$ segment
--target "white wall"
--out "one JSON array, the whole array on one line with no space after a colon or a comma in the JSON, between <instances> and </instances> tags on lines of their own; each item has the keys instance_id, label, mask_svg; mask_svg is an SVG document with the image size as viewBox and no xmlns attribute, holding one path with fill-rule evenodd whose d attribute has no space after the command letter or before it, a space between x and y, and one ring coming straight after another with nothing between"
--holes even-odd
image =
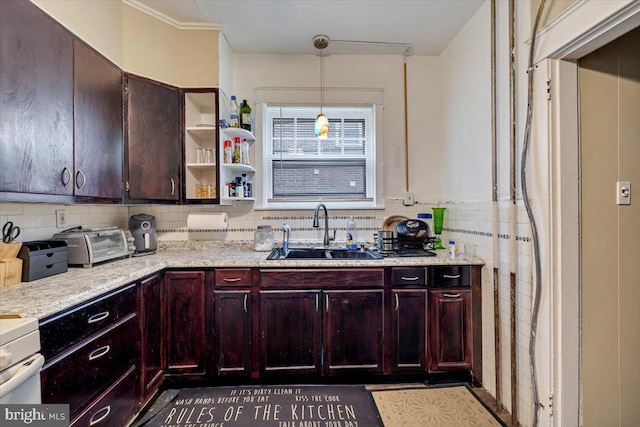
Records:
<instances>
[{"instance_id":1,"label":"white wall","mask_svg":"<svg viewBox=\"0 0 640 427\"><path fill-rule=\"evenodd\" d=\"M490 35L490 9L488 1L474 16L442 54L443 86L443 95L442 194L449 201L474 201L491 199L491 90Z\"/></svg>"},{"instance_id":2,"label":"white wall","mask_svg":"<svg viewBox=\"0 0 640 427\"><path fill-rule=\"evenodd\" d=\"M74 0L32 0L32 2L102 54L121 68L124 60L123 53L123 38L122 5L121 1L105 0L79 1Z\"/></svg>"},{"instance_id":3,"label":"white wall","mask_svg":"<svg viewBox=\"0 0 640 427\"><path fill-rule=\"evenodd\" d=\"M405 171L403 77L403 56L334 55L324 57L324 70L325 104L352 102L382 102L384 106L384 138L381 142L384 147L384 198L401 198L405 187ZM422 57L408 58L408 86L410 185L409 190L415 193L416 200L422 202L439 201L440 189L441 104L441 71L439 57ZM234 54L234 93L254 106L256 102L282 101L282 97L295 96L299 102L319 105L320 66L319 57L315 55L303 55L295 56L273 55Z\"/></svg>"}]
</instances>

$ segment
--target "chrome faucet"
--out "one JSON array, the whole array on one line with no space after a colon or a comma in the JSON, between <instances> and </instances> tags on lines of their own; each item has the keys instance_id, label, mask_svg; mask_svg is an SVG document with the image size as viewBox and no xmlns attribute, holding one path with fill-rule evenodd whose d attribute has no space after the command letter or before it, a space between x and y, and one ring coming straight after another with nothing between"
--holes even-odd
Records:
<instances>
[{"instance_id":1,"label":"chrome faucet","mask_svg":"<svg viewBox=\"0 0 640 427\"><path fill-rule=\"evenodd\" d=\"M319 203L316 207L314 213L313 224L313 228L319 228L319 221L318 214L321 207L324 211L324 235L323 244L325 247L329 246L330 241L335 239L335 229L334 231L334 235L333 239L330 239L329 235L328 214L326 206L322 203Z\"/></svg>"},{"instance_id":2,"label":"chrome faucet","mask_svg":"<svg viewBox=\"0 0 640 427\"><path fill-rule=\"evenodd\" d=\"M282 225L283 235L283 246L282 251L283 249L283 253L285 256L288 252L288 248L290 233L290 227L287 223L283 223Z\"/></svg>"}]
</instances>

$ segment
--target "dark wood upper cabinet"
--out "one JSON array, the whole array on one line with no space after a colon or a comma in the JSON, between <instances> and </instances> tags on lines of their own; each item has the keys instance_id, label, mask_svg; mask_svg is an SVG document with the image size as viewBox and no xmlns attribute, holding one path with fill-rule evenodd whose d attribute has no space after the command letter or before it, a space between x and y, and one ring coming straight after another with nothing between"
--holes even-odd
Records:
<instances>
[{"instance_id":1,"label":"dark wood upper cabinet","mask_svg":"<svg viewBox=\"0 0 640 427\"><path fill-rule=\"evenodd\" d=\"M29 1L3 0L0 4L0 99L0 156L2 163L0 170L0 191L7 192L73 195L73 36Z\"/></svg>"},{"instance_id":2,"label":"dark wood upper cabinet","mask_svg":"<svg viewBox=\"0 0 640 427\"><path fill-rule=\"evenodd\" d=\"M181 99L179 89L149 79L125 73L126 119L126 169L125 178L128 183L128 201L179 201L181 190L182 141L181 136Z\"/></svg>"},{"instance_id":3,"label":"dark wood upper cabinet","mask_svg":"<svg viewBox=\"0 0 640 427\"><path fill-rule=\"evenodd\" d=\"M75 146L75 171L74 182L76 195L106 198L121 199L123 195L123 137L122 96L122 71L117 67L84 43L76 39L74 43L74 114Z\"/></svg>"}]
</instances>

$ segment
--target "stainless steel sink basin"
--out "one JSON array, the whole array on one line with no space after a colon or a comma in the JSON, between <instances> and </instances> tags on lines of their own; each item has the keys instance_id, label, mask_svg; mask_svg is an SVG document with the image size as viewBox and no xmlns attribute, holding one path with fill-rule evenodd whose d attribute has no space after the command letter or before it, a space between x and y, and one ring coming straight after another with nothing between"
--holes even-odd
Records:
<instances>
[{"instance_id":1,"label":"stainless steel sink basin","mask_svg":"<svg viewBox=\"0 0 640 427\"><path fill-rule=\"evenodd\" d=\"M377 252L372 251L367 249L363 251L361 250L334 249L333 249L328 251L329 257L327 258L334 259L354 259L361 260L378 259L382 259L382 256Z\"/></svg>"},{"instance_id":2,"label":"stainless steel sink basin","mask_svg":"<svg viewBox=\"0 0 640 427\"><path fill-rule=\"evenodd\" d=\"M330 259L341 260L350 259L365 260L382 259L382 257L379 253L369 250L360 251L360 250L353 251L342 248L290 248L286 255L281 248L274 248L267 257L267 260L300 259L323 259L332 260Z\"/></svg>"}]
</instances>

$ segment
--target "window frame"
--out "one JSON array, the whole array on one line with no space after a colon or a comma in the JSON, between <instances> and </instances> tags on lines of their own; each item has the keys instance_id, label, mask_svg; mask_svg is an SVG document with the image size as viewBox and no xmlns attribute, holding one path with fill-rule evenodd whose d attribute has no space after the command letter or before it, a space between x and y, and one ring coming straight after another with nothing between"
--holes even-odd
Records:
<instances>
[{"instance_id":1,"label":"window frame","mask_svg":"<svg viewBox=\"0 0 640 427\"><path fill-rule=\"evenodd\" d=\"M273 198L271 184L274 177L270 176L273 162L279 159L270 152L271 147L267 140L272 120L269 116L269 109L280 108L304 109L308 108L315 113L318 109L318 105L313 105L289 103L262 103L259 109L260 131L261 135L262 157L260 167L262 174L260 194L256 200L256 209L273 210L300 209L312 209L319 203L323 203L330 209L384 209L384 199L382 195L382 178L383 174L382 149L382 118L383 107L378 104L348 104L322 107L325 114L334 109L364 108L370 111L365 119L373 121L369 127L371 134L367 139L371 144L366 153L361 156L350 157L365 162L366 176L366 198L359 199L341 199L321 197L310 199L299 199ZM342 160L343 156L327 156L325 160L329 163L337 159ZM294 156L286 159L295 162Z\"/></svg>"}]
</instances>

